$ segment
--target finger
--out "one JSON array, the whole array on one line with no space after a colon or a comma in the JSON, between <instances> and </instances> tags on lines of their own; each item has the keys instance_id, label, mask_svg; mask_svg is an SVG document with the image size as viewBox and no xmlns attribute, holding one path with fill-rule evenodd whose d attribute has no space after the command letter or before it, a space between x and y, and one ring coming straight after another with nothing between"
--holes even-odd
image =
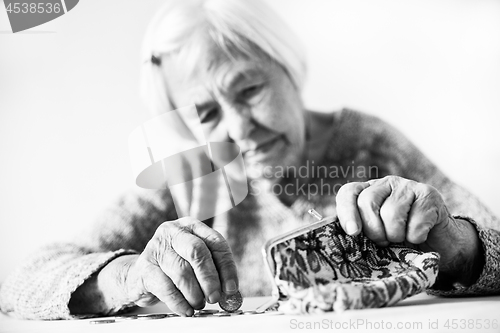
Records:
<instances>
[{"instance_id":1,"label":"finger","mask_svg":"<svg viewBox=\"0 0 500 333\"><path fill-rule=\"evenodd\" d=\"M410 243L417 244L421 244L427 240L430 230L436 226L437 222L441 220L442 215L447 213L442 211L440 207L446 207L440 204L442 200L438 192L431 187L419 183L416 193L416 198L409 213L407 227L406 238Z\"/></svg>"},{"instance_id":2,"label":"finger","mask_svg":"<svg viewBox=\"0 0 500 333\"><path fill-rule=\"evenodd\" d=\"M389 242L397 243L402 242L406 239L408 216L415 198L414 187L412 182L405 182L399 185L401 186L394 187L389 197L384 202L380 210L380 214L384 227L388 243Z\"/></svg>"},{"instance_id":3,"label":"finger","mask_svg":"<svg viewBox=\"0 0 500 333\"><path fill-rule=\"evenodd\" d=\"M358 197L363 190L370 186L367 182L357 182L355 183L349 183L342 186L339 191L336 197L337 216L342 227L347 234L352 235L356 235L362 230L362 221L358 210L357 201Z\"/></svg>"},{"instance_id":4,"label":"finger","mask_svg":"<svg viewBox=\"0 0 500 333\"><path fill-rule=\"evenodd\" d=\"M212 255L213 261L217 269L222 287L224 293L230 295L236 293L238 290L238 276L235 262L229 245L222 235L213 229L203 223L199 222L197 223L191 224L192 232L202 239L209 249Z\"/></svg>"},{"instance_id":5,"label":"finger","mask_svg":"<svg viewBox=\"0 0 500 333\"><path fill-rule=\"evenodd\" d=\"M205 296L205 299L210 303L214 303L218 301L220 297L220 282L219 275L214 263L211 252L203 240L197 236L187 231L187 229L176 233L171 242L172 247L177 254L189 263L193 270L197 280ZM180 219L185 220L190 218Z\"/></svg>"},{"instance_id":6,"label":"finger","mask_svg":"<svg viewBox=\"0 0 500 333\"><path fill-rule=\"evenodd\" d=\"M143 281L144 289L152 293L168 306L169 309L182 316L186 316L191 317L194 313L194 311L182 294L176 287L170 278L157 266L152 264L144 276Z\"/></svg>"},{"instance_id":7,"label":"finger","mask_svg":"<svg viewBox=\"0 0 500 333\"><path fill-rule=\"evenodd\" d=\"M158 263L160 267L173 282L177 288L188 302L194 309L202 309L205 305L205 296L202 290L191 266L187 261L177 254L174 250L170 249L162 258L161 262Z\"/></svg>"},{"instance_id":8,"label":"finger","mask_svg":"<svg viewBox=\"0 0 500 333\"><path fill-rule=\"evenodd\" d=\"M386 182L380 181L378 183L374 182L371 186L362 191L358 197L357 203L360 216L362 220L363 226L362 225L363 232L367 237L379 245L384 246L388 245L388 242L383 222L380 216L380 209L389 195L391 194L391 187Z\"/></svg>"},{"instance_id":9,"label":"finger","mask_svg":"<svg viewBox=\"0 0 500 333\"><path fill-rule=\"evenodd\" d=\"M171 279L176 287L184 296L190 306L196 309L204 308L205 303L205 295L199 284L195 273L189 263L177 254L172 244L174 240L183 234L187 233L184 229L180 228L176 222L166 222L159 227L155 235L148 244L147 249L145 252L151 263L160 267L163 272ZM189 242L184 246L189 246Z\"/></svg>"}]
</instances>

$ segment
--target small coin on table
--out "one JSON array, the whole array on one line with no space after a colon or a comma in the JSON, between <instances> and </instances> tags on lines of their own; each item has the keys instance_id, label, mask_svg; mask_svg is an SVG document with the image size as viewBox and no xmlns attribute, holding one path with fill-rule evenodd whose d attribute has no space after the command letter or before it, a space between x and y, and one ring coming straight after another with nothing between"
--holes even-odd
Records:
<instances>
[{"instance_id":1,"label":"small coin on table","mask_svg":"<svg viewBox=\"0 0 500 333\"><path fill-rule=\"evenodd\" d=\"M88 322L91 324L104 324L115 323L115 320L113 319L98 319L96 320L92 320Z\"/></svg>"},{"instance_id":2,"label":"small coin on table","mask_svg":"<svg viewBox=\"0 0 500 333\"><path fill-rule=\"evenodd\" d=\"M168 317L170 315L166 314L139 314L141 315L137 315L137 319L144 320L148 320L163 319Z\"/></svg>"}]
</instances>

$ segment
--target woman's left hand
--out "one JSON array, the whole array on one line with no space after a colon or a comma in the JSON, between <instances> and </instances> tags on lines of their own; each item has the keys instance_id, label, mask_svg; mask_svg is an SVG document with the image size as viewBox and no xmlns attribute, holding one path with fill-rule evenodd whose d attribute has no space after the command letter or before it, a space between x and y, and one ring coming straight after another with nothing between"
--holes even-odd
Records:
<instances>
[{"instance_id":1,"label":"woman's left hand","mask_svg":"<svg viewBox=\"0 0 500 333\"><path fill-rule=\"evenodd\" d=\"M404 242L410 246L425 251L437 251L440 255L440 273L452 275L463 273L460 281L453 281L465 284L471 284L478 276L477 272L470 272L475 262L481 261L481 244L475 228L468 221L454 218L450 215L441 195L434 187L395 176L388 176L383 178L364 182L349 183L341 187L336 197L338 218L345 232L351 235L357 235L362 231L366 236L380 246L386 246L390 243Z\"/></svg>"}]
</instances>

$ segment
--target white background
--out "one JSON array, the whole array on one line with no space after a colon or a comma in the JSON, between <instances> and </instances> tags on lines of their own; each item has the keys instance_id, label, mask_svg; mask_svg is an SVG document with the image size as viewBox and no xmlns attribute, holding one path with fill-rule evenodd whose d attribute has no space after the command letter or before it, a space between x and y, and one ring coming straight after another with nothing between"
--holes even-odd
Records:
<instances>
[{"instance_id":1,"label":"white background","mask_svg":"<svg viewBox=\"0 0 500 333\"><path fill-rule=\"evenodd\" d=\"M84 0L65 16L24 33L11 34L4 6L0 11L0 282L25 257L43 244L72 237L86 223L90 221L124 189L133 186L127 148L127 138L132 129L148 116L139 98L140 43L148 22L162 0ZM328 111L346 106L380 116L400 129L453 179L481 198L496 214L500 216L498 167L500 160L500 2L496 0L389 0L379 1L344 0L268 0L292 26L301 38L308 52L310 73L304 95L308 107Z\"/></svg>"}]
</instances>

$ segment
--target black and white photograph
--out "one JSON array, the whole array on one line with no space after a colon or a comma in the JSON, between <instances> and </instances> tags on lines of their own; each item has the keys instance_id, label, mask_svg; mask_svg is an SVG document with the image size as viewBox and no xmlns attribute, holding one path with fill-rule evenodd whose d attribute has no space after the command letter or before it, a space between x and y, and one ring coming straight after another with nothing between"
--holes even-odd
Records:
<instances>
[{"instance_id":1,"label":"black and white photograph","mask_svg":"<svg viewBox=\"0 0 500 333\"><path fill-rule=\"evenodd\" d=\"M0 332L294 332L299 331L332 332L500 332L500 177L500 1L494 0L34 0L2 0L0 16Z\"/></svg>"}]
</instances>

